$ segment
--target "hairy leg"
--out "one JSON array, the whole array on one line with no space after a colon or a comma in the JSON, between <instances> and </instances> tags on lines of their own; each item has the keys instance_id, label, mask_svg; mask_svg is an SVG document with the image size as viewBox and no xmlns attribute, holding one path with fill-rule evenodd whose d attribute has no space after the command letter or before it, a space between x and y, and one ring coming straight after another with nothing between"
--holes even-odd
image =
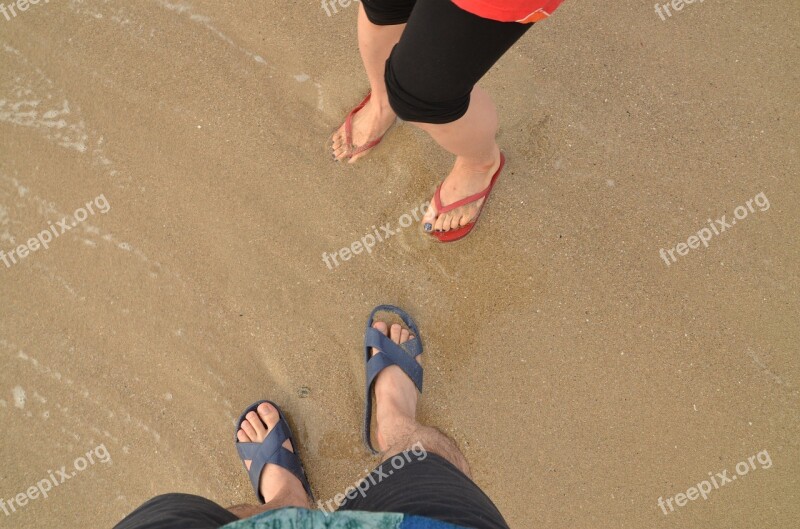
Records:
<instances>
[{"instance_id":1,"label":"hairy leg","mask_svg":"<svg viewBox=\"0 0 800 529\"><path fill-rule=\"evenodd\" d=\"M406 450L411 450L415 447L420 447L426 452L438 455L452 464L467 476L471 478L471 471L466 458L453 440L448 436L436 428L422 425L412 419L402 418L383 425L382 436L389 446L382 456L382 462L389 460L395 455Z\"/></svg>"},{"instance_id":2,"label":"hairy leg","mask_svg":"<svg viewBox=\"0 0 800 529\"><path fill-rule=\"evenodd\" d=\"M465 457L452 439L437 429L419 424L416 419L416 411L419 395L413 381L397 366L386 367L378 376L374 385L378 445L383 455L383 462L401 452L416 447L420 447L427 452L436 454L450 462L465 474L470 477L470 469ZM372 327L389 336L392 341L401 344L415 337L410 332L399 324L393 324L390 329L385 322L377 321ZM416 359L421 362L421 355Z\"/></svg>"},{"instance_id":3,"label":"hairy leg","mask_svg":"<svg viewBox=\"0 0 800 529\"><path fill-rule=\"evenodd\" d=\"M310 507L309 499L301 482L289 471L277 465L269 464L264 468L260 477L260 491L266 502L264 505L255 505L245 504L229 507L228 510L240 518L246 518L265 511L287 507ZM262 403L255 411L251 411L246 417L237 433L237 437L240 442L262 442L277 424L280 418L277 410L270 403ZM291 443L287 438L283 445L288 450L295 451ZM245 464L249 470L251 462L246 459Z\"/></svg>"}]
</instances>

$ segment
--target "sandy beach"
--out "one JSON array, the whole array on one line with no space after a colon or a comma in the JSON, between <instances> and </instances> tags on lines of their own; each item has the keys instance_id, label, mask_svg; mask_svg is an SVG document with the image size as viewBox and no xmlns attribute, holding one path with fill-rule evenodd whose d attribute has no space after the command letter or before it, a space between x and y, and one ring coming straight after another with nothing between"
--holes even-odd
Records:
<instances>
[{"instance_id":1,"label":"sandy beach","mask_svg":"<svg viewBox=\"0 0 800 529\"><path fill-rule=\"evenodd\" d=\"M60 481L47 494L0 511L0 528L108 528L153 495L169 492L199 493L223 505L255 501L233 444L235 418L250 402L269 397L290 416L316 496L324 501L343 491L378 463L361 446L364 323L371 309L382 302L400 305L417 318L425 345L426 380L420 416L458 441L479 483L515 528L789 528L800 519L800 182L799 3L779 0L765 8L742 2L698 1L662 18L648 2L593 3L569 0L511 49L481 83L497 103L508 164L473 234L454 245L436 244L404 216L428 201L453 160L420 130L401 122L370 156L351 166L331 162L327 139L368 89L356 44L357 3L328 12L317 2L53 0L0 20L0 251L17 253L0 265L0 498L8 502L43 480ZM725 470L736 479L671 510L658 505ZM385 240L335 265L323 259L377 231Z\"/></svg>"}]
</instances>

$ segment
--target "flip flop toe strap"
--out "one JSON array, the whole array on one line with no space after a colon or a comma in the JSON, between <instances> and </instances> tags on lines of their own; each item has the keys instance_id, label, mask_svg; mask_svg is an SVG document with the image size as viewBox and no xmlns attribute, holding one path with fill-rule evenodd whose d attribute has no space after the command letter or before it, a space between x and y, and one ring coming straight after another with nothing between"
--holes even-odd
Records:
<instances>
[{"instance_id":1,"label":"flip flop toe strap","mask_svg":"<svg viewBox=\"0 0 800 529\"><path fill-rule=\"evenodd\" d=\"M489 184L484 190L459 200L445 206L442 203L440 194L441 192L441 183L437 187L434 196L434 204L438 214L446 213L460 207L477 201L488 196L494 185L497 177L505 165L505 155L501 152L500 164L493 176Z\"/></svg>"},{"instance_id":2,"label":"flip flop toe strap","mask_svg":"<svg viewBox=\"0 0 800 529\"><path fill-rule=\"evenodd\" d=\"M457 208L477 201L487 196L491 190L491 185L482 191L464 198L445 206L442 204L440 195L441 191L441 185L439 185L436 190L434 196L434 203L436 207L436 211L440 214L449 212Z\"/></svg>"},{"instance_id":3,"label":"flip flop toe strap","mask_svg":"<svg viewBox=\"0 0 800 529\"><path fill-rule=\"evenodd\" d=\"M371 97L371 91L362 101L362 102L350 111L346 117L345 122L345 130L346 142L349 149L352 145L352 122L354 117L360 110L364 108ZM370 148L380 142L379 138ZM351 157L361 151L354 153L349 153Z\"/></svg>"}]
</instances>

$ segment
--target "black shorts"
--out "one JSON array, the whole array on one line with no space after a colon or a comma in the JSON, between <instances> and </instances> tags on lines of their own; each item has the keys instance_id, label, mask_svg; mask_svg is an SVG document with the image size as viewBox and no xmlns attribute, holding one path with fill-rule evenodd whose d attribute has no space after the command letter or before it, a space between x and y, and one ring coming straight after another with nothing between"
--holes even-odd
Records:
<instances>
[{"instance_id":1,"label":"black shorts","mask_svg":"<svg viewBox=\"0 0 800 529\"><path fill-rule=\"evenodd\" d=\"M149 500L131 513L112 529L218 529L226 524L239 520L237 516L210 500L194 495L173 493L161 495Z\"/></svg>"},{"instance_id":2,"label":"black shorts","mask_svg":"<svg viewBox=\"0 0 800 529\"><path fill-rule=\"evenodd\" d=\"M396 512L421 516L472 529L510 529L498 509L486 494L469 478L444 458L429 452L424 460L404 458L400 455L396 456L402 460L402 464L392 464L392 458L381 464L370 474L377 483L364 489L364 494L355 495L355 499L347 499L338 510L355 510L375 512ZM381 477L379 482L375 476Z\"/></svg>"},{"instance_id":3,"label":"black shorts","mask_svg":"<svg viewBox=\"0 0 800 529\"><path fill-rule=\"evenodd\" d=\"M448 0L361 0L368 20L377 25L408 24L386 63L385 80L391 106L400 118L407 121L440 124L452 122L463 116L468 110L472 88L500 58L532 25L488 20L463 10Z\"/></svg>"},{"instance_id":4,"label":"black shorts","mask_svg":"<svg viewBox=\"0 0 800 529\"><path fill-rule=\"evenodd\" d=\"M499 511L485 493L465 475L444 459L429 452L424 460L405 458L400 469L394 468L390 460L378 466L371 476L386 476L363 490L364 494L347 501L338 510L356 510L374 512L391 512L417 515L473 529L509 529ZM238 519L235 515L210 500L197 496L185 494L165 494L152 499L138 508L116 525L113 529L217 529Z\"/></svg>"}]
</instances>

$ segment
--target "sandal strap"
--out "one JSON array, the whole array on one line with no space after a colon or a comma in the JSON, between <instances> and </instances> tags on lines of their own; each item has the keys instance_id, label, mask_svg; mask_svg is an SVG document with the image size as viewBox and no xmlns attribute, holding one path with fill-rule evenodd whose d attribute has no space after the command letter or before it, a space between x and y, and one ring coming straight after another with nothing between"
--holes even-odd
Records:
<instances>
[{"instance_id":1,"label":"sandal strap","mask_svg":"<svg viewBox=\"0 0 800 529\"><path fill-rule=\"evenodd\" d=\"M374 147L379 144L383 140L383 135L379 138L371 141L357 148L352 152L348 154L348 157L352 157L357 155Z\"/></svg>"},{"instance_id":2,"label":"sandal strap","mask_svg":"<svg viewBox=\"0 0 800 529\"><path fill-rule=\"evenodd\" d=\"M496 181L496 177L503 168L505 161L505 156L501 152L500 164L487 187L483 190L479 192L464 198L445 206L442 204L440 195L442 183L440 183L434 194L434 202L438 214L446 213L457 208L484 198L490 193Z\"/></svg>"},{"instance_id":3,"label":"sandal strap","mask_svg":"<svg viewBox=\"0 0 800 529\"><path fill-rule=\"evenodd\" d=\"M373 403L372 391L376 377L384 369L392 365L398 365L403 371L414 383L418 391L422 392L423 382L423 369L416 359L423 352L423 347L418 327L410 315L398 307L391 305L379 305L372 310L366 325L364 354L366 373L364 420L362 431L363 442L370 452L374 454L380 453L372 446L371 433L371 423ZM403 321L415 338L401 344L397 344L388 337L373 327L375 314L381 311L388 312L398 315ZM378 352L372 356L370 348L375 348Z\"/></svg>"},{"instance_id":4,"label":"sandal strap","mask_svg":"<svg viewBox=\"0 0 800 529\"><path fill-rule=\"evenodd\" d=\"M354 117L367 103L371 97L371 91L362 101L362 102L350 111L346 117L345 122L345 126L346 142L349 147L352 143L352 121Z\"/></svg>"},{"instance_id":5,"label":"sandal strap","mask_svg":"<svg viewBox=\"0 0 800 529\"><path fill-rule=\"evenodd\" d=\"M396 343L379 331L371 327L367 331L365 339L365 346L379 350L367 363L367 385L372 386L375 379L382 370L392 365L397 365L414 383L418 390L422 393L423 379L423 368L415 358L421 353L421 345L417 338L401 344Z\"/></svg>"},{"instance_id":6,"label":"sandal strap","mask_svg":"<svg viewBox=\"0 0 800 529\"><path fill-rule=\"evenodd\" d=\"M260 478L265 467L269 464L275 464L289 471L297 477L310 497L314 498L310 485L306 476L298 453L287 449L283 445L287 439L291 442L295 451L297 447L292 437L291 429L279 407L270 401L260 401L243 412L237 425L237 432L248 413L256 410L261 403L267 402L276 408L280 417L278 422L268 433L266 438L261 443L253 442L241 442L237 440L236 445L237 451L241 460L250 460L251 464L248 473L252 485L259 500L263 503L264 499L260 492Z\"/></svg>"}]
</instances>

